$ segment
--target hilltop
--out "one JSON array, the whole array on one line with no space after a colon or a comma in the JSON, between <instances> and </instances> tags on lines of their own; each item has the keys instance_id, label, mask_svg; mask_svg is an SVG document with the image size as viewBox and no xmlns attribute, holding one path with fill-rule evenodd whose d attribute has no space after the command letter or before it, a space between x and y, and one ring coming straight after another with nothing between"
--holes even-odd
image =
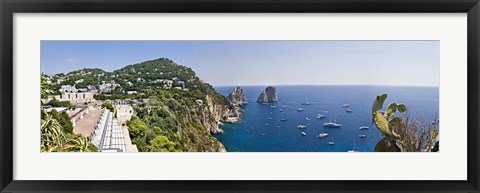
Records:
<instances>
[{"instance_id":1,"label":"hilltop","mask_svg":"<svg viewBox=\"0 0 480 193\"><path fill-rule=\"evenodd\" d=\"M93 97L98 101L117 100L125 100L134 101L133 105L135 115L127 124L132 142L137 145L139 151L225 151L224 146L211 134L219 134L224 132L217 126L231 117L239 116L236 110L226 97L215 91L211 85L201 80L191 68L180 65L167 58L160 58L129 65L111 72L95 68L86 68L66 73L56 74L52 76L42 75L42 99L51 94L56 94L62 89L74 92L85 92L94 93Z\"/></svg>"}]
</instances>

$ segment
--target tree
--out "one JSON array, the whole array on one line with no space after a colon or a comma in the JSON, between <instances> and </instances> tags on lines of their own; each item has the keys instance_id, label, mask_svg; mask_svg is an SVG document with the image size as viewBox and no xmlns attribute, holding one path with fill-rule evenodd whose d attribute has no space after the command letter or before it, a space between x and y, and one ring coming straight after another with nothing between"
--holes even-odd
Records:
<instances>
[{"instance_id":1,"label":"tree","mask_svg":"<svg viewBox=\"0 0 480 193\"><path fill-rule=\"evenodd\" d=\"M46 105L49 105L53 107L65 107L72 108L76 106L74 105L68 101L60 101L54 98L55 99L50 100Z\"/></svg>"},{"instance_id":2,"label":"tree","mask_svg":"<svg viewBox=\"0 0 480 193\"><path fill-rule=\"evenodd\" d=\"M108 109L109 111L114 112L114 108L113 108L112 104L108 103L110 102L105 102L103 103L102 103L101 107Z\"/></svg>"},{"instance_id":3,"label":"tree","mask_svg":"<svg viewBox=\"0 0 480 193\"><path fill-rule=\"evenodd\" d=\"M155 152L173 152L180 151L182 150L177 150L175 147L176 144L168 139L167 137L163 136L158 136L151 140L150 143L149 150Z\"/></svg>"},{"instance_id":4,"label":"tree","mask_svg":"<svg viewBox=\"0 0 480 193\"><path fill-rule=\"evenodd\" d=\"M65 136L60 125L57 120L52 117L52 116L47 114L44 119L41 120L41 151L44 152L52 152L63 151L65 140Z\"/></svg>"},{"instance_id":5,"label":"tree","mask_svg":"<svg viewBox=\"0 0 480 193\"><path fill-rule=\"evenodd\" d=\"M149 127L138 118L139 117L133 116L128 122L127 120L127 124L129 132L131 138L144 137L146 132L148 131Z\"/></svg>"},{"instance_id":6,"label":"tree","mask_svg":"<svg viewBox=\"0 0 480 193\"><path fill-rule=\"evenodd\" d=\"M89 152L98 151L98 149L91 143L89 138L83 137L79 135L74 135L70 133L64 133L64 130L58 120L51 115L47 113L42 113L41 126L41 131L40 129L41 137L41 152L59 152L78 151L82 152L89 151Z\"/></svg>"},{"instance_id":7,"label":"tree","mask_svg":"<svg viewBox=\"0 0 480 193\"><path fill-rule=\"evenodd\" d=\"M64 111L57 115L59 116L55 118L59 121L59 122L62 127L64 133L73 133L73 130L74 128L69 116L65 111Z\"/></svg>"},{"instance_id":8,"label":"tree","mask_svg":"<svg viewBox=\"0 0 480 193\"><path fill-rule=\"evenodd\" d=\"M82 152L95 152L99 150L91 143L90 142L90 138L79 136L75 136L74 134L74 136L68 139L68 143L66 145L65 150L71 151Z\"/></svg>"}]
</instances>

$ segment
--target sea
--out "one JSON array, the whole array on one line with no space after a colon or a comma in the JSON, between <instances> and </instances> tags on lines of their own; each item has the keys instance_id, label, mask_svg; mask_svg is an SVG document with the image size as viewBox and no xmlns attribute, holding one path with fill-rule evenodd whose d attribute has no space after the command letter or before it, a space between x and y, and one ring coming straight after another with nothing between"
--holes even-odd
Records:
<instances>
[{"instance_id":1,"label":"sea","mask_svg":"<svg viewBox=\"0 0 480 193\"><path fill-rule=\"evenodd\" d=\"M379 86L320 86L276 86L278 101L274 104L262 104L255 101L266 86L241 86L249 103L241 107L244 112L241 123L228 123L221 126L225 133L214 136L224 144L228 152L346 152L350 150L362 152L373 152L375 146L383 137L380 131L372 124L371 113L372 105L377 95L384 93L389 94L383 108L392 102L403 103L407 106L411 118L419 120L431 121L435 116L439 119L439 87ZM214 87L218 92L226 96L234 90L235 86ZM323 123L333 121L343 126L339 128L323 128ZM323 132L328 133L327 137L322 138L316 137ZM317 119L319 113L325 115L325 118ZM297 125L305 125L306 129L298 129ZM368 126L368 129L360 130L360 126ZM346 102L350 107L342 107ZM298 108L305 109L299 113ZM281 121L282 117L288 121ZM359 135L366 135L361 139ZM327 142L334 142L333 146ZM352 112L345 111L350 108Z\"/></svg>"}]
</instances>

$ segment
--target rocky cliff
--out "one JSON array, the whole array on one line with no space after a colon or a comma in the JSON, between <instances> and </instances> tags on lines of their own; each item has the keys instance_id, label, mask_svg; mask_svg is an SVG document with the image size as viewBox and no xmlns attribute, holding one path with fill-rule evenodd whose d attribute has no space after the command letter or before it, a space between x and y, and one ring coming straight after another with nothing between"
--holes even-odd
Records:
<instances>
[{"instance_id":1,"label":"rocky cliff","mask_svg":"<svg viewBox=\"0 0 480 193\"><path fill-rule=\"evenodd\" d=\"M276 87L272 86L267 86L264 91L261 92L257 100L258 103L264 103L275 102L279 99L277 99L277 94Z\"/></svg>"},{"instance_id":2,"label":"rocky cliff","mask_svg":"<svg viewBox=\"0 0 480 193\"><path fill-rule=\"evenodd\" d=\"M237 106L241 106L248 103L244 93L243 89L240 88L242 87L237 86L229 95L227 98L232 105Z\"/></svg>"},{"instance_id":3,"label":"rocky cliff","mask_svg":"<svg viewBox=\"0 0 480 193\"><path fill-rule=\"evenodd\" d=\"M218 126L226 121L233 111L227 100L220 100L216 97L207 95L203 104L189 107L185 110L191 112L181 118L181 127L179 130L178 134L184 146L183 148L190 152L225 152L226 150L223 144L216 139L212 134L222 134L223 130Z\"/></svg>"}]
</instances>

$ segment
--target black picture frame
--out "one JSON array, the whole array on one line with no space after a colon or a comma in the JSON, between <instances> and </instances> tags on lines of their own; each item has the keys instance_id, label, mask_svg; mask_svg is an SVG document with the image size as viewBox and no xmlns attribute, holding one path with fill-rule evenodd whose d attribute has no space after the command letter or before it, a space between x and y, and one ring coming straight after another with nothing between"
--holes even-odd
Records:
<instances>
[{"instance_id":1,"label":"black picture frame","mask_svg":"<svg viewBox=\"0 0 480 193\"><path fill-rule=\"evenodd\" d=\"M479 70L479 31L480 5L478 0L302 0L137 0L36 0L0 0L1 16L1 48L0 56L1 60L0 109L1 120L0 139L0 186L1 192L173 192L469 192L479 192L479 127L478 102L480 81ZM33 181L13 180L13 114L15 110L12 104L14 100L13 91L13 13L55 13L124 13L165 12L192 13L209 12L216 13L220 12L243 13L257 12L274 13L298 13L315 12L338 13L410 13L424 13L459 12L468 13L468 135L468 180L464 181Z\"/></svg>"}]
</instances>

